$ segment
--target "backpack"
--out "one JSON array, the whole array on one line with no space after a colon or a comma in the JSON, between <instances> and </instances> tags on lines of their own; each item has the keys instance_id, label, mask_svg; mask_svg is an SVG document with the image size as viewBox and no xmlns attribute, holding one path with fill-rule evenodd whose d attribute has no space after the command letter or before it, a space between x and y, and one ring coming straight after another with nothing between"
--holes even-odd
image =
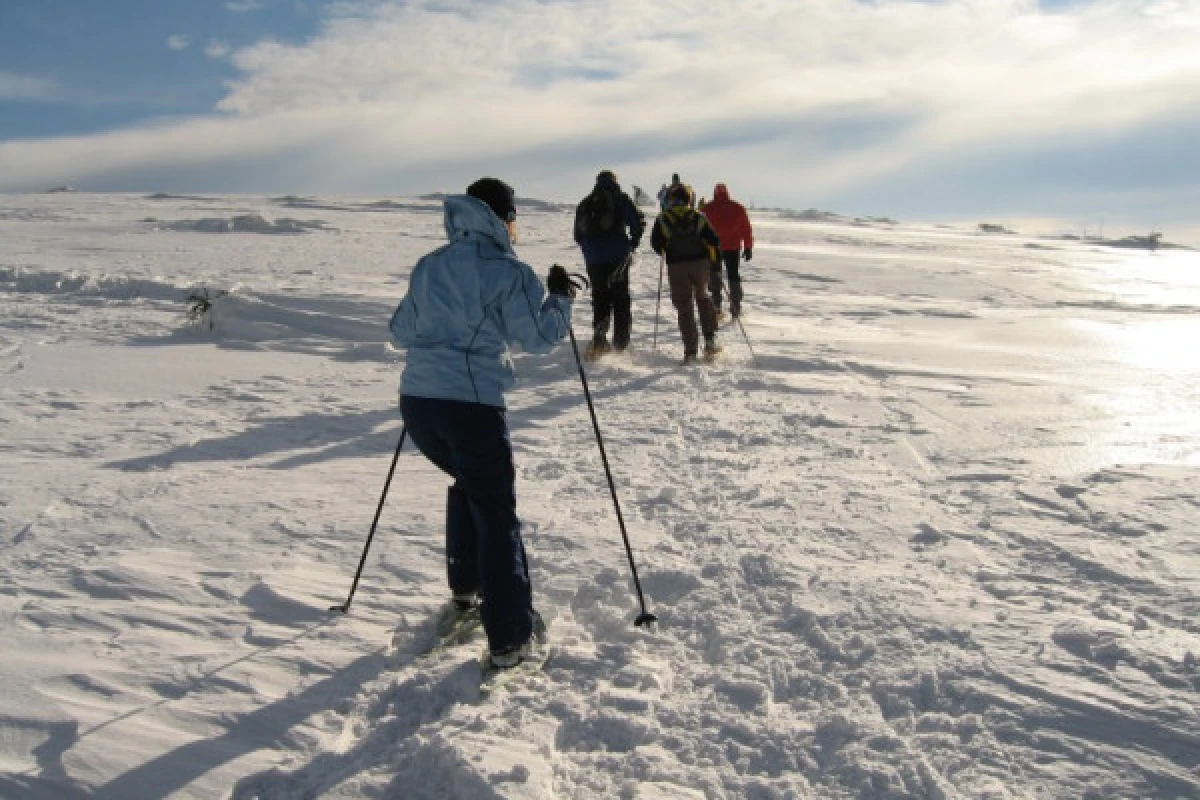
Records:
<instances>
[{"instance_id":1,"label":"backpack","mask_svg":"<svg viewBox=\"0 0 1200 800\"><path fill-rule=\"evenodd\" d=\"M619 213L617 192L610 188L602 188L598 187L581 202L577 210L576 221L577 230L583 235L589 237L598 237L614 235L621 230L621 222Z\"/></svg>"},{"instance_id":2,"label":"backpack","mask_svg":"<svg viewBox=\"0 0 1200 800\"><path fill-rule=\"evenodd\" d=\"M693 211L689 211L678 218L663 214L664 232L666 236L665 255L669 263L710 259L710 252L708 246L701 236L702 217Z\"/></svg>"}]
</instances>

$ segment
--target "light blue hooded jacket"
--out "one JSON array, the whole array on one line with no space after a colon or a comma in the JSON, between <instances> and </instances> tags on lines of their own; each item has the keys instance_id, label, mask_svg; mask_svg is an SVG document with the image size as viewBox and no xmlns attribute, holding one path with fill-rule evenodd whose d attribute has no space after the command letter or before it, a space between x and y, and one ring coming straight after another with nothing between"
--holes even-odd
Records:
<instances>
[{"instance_id":1,"label":"light blue hooded jacket","mask_svg":"<svg viewBox=\"0 0 1200 800\"><path fill-rule=\"evenodd\" d=\"M562 295L549 294L530 266L516 259L505 225L486 203L468 195L448 196L444 203L444 223L449 243L421 258L413 269L408 290L388 325L395 345L408 350L400 388L401 395L450 399L505 408L504 393L515 381L510 345L531 353L547 353L568 335L573 301Z\"/></svg>"}]
</instances>

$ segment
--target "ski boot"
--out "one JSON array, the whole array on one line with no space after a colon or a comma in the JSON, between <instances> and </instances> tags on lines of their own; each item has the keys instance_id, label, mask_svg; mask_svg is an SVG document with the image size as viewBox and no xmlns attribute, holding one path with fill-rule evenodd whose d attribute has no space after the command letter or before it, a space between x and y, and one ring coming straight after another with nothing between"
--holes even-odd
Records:
<instances>
[{"instance_id":1,"label":"ski boot","mask_svg":"<svg viewBox=\"0 0 1200 800\"><path fill-rule=\"evenodd\" d=\"M710 335L705 337L704 355L704 360L711 363L723 351L723 347L716 340L715 335Z\"/></svg>"},{"instance_id":2,"label":"ski boot","mask_svg":"<svg viewBox=\"0 0 1200 800\"><path fill-rule=\"evenodd\" d=\"M612 347L604 336L596 336L588 346L585 351L584 358L590 361L595 360L612 351Z\"/></svg>"},{"instance_id":3,"label":"ski boot","mask_svg":"<svg viewBox=\"0 0 1200 800\"><path fill-rule=\"evenodd\" d=\"M490 652L488 658L491 667L498 670L509 669L516 666L522 662L531 660L540 656L540 652L548 640L547 627L541 616L537 611L533 611L533 625L530 639L523 644L495 652Z\"/></svg>"},{"instance_id":4,"label":"ski boot","mask_svg":"<svg viewBox=\"0 0 1200 800\"><path fill-rule=\"evenodd\" d=\"M460 640L469 636L482 625L480 611L481 599L477 592L455 593L451 601L443 609L438 618L435 630L438 642L445 644Z\"/></svg>"}]
</instances>

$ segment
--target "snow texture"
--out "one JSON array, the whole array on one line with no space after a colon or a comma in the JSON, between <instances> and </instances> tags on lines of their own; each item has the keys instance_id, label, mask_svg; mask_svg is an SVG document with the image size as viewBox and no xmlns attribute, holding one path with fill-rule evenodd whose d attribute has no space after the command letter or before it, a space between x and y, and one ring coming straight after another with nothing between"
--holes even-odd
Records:
<instances>
[{"instance_id":1,"label":"snow texture","mask_svg":"<svg viewBox=\"0 0 1200 800\"><path fill-rule=\"evenodd\" d=\"M327 611L346 597L400 432L395 393L403 356L388 346L386 324L417 258L444 240L435 199L141 196L67 193L0 197L0 793L2 798L620 798L626 800L757 798L1200 798L1200 354L1200 259L1194 252L1117 250L1076 242L811 213L755 212L756 258L745 266L745 326L722 329L726 355L717 365L679 367L682 348L667 297L655 328L658 260L645 250L632 271L636 315L632 354L589 364L589 383L655 630L633 626L639 608L570 344L547 357L516 356L520 380L510 399L520 503L538 605L550 624L556 655L541 673L479 703L477 645L417 658L445 596L442 540L445 478L414 452L403 452L350 614ZM543 273L554 261L580 269L568 211L547 203L521 211L517 252ZM320 209L305 236L208 236L209 219L275 233L282 208ZM212 307L189 319L188 298L206 291ZM590 331L590 308L579 302L575 331Z\"/></svg>"}]
</instances>

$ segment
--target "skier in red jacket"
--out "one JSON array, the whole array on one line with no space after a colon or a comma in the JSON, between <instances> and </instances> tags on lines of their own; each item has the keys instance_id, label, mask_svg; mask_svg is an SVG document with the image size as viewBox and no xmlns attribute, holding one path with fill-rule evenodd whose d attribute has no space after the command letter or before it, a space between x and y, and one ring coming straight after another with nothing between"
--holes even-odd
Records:
<instances>
[{"instance_id":1,"label":"skier in red jacket","mask_svg":"<svg viewBox=\"0 0 1200 800\"><path fill-rule=\"evenodd\" d=\"M704 205L702 212L716 232L721 242L721 258L728 274L731 316L736 318L740 315L743 296L739 267L739 255L748 262L752 259L753 241L752 227L744 206L730 198L728 190L724 183L716 183L713 192L713 199ZM716 309L720 314L722 299L722 277L719 261L711 274L710 290Z\"/></svg>"}]
</instances>

